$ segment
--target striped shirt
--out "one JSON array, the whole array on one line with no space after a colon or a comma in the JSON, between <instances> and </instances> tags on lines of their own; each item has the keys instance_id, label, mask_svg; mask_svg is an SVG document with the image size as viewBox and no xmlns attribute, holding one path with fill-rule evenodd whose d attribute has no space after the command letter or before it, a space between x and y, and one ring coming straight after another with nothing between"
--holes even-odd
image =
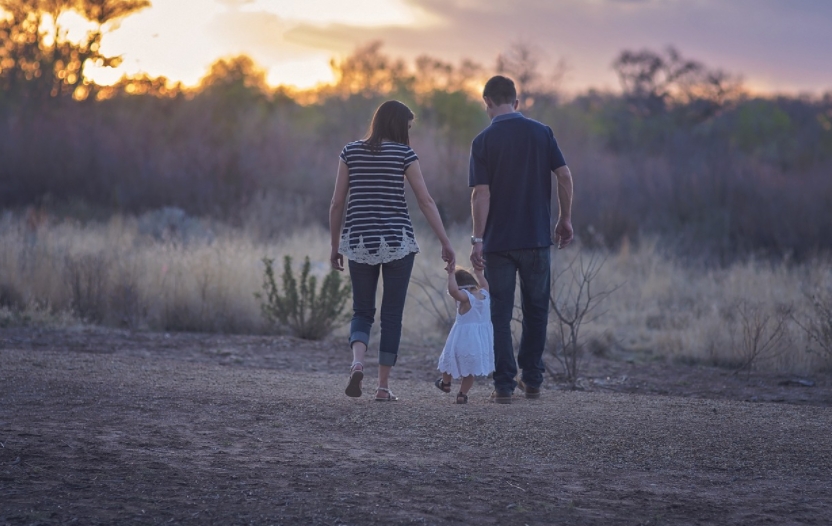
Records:
<instances>
[{"instance_id":1,"label":"striped shirt","mask_svg":"<svg viewBox=\"0 0 832 526\"><path fill-rule=\"evenodd\" d=\"M419 252L405 199L404 180L405 170L419 158L409 146L393 142L383 142L375 155L363 141L355 141L346 145L340 155L341 160L347 165L349 172L349 194L345 220L338 251L354 262L376 265L400 259L411 253Z\"/></svg>"}]
</instances>

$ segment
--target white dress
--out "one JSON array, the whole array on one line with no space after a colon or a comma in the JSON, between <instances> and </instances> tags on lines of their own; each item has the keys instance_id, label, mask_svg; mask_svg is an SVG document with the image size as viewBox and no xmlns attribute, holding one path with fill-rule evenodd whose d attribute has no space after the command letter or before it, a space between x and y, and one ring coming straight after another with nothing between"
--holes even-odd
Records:
<instances>
[{"instance_id":1,"label":"white dress","mask_svg":"<svg viewBox=\"0 0 832 526\"><path fill-rule=\"evenodd\" d=\"M458 301L456 318L438 362L438 368L440 372L450 374L454 379L470 375L485 376L494 371L493 330L490 313L490 296L487 290L479 290L485 299L479 299L465 289L459 289L468 295L472 307L464 314L460 314Z\"/></svg>"}]
</instances>

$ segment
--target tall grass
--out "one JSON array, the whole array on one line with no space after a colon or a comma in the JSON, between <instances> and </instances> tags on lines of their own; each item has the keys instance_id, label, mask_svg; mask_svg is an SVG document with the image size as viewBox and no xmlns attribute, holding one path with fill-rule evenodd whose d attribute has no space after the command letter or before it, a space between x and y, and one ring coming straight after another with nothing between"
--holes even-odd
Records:
<instances>
[{"instance_id":1,"label":"tall grass","mask_svg":"<svg viewBox=\"0 0 832 526\"><path fill-rule=\"evenodd\" d=\"M200 228L200 236L189 237L183 232L143 233L138 219L117 217L104 224L81 225L68 222L32 228L7 215L0 225L0 288L7 308L70 312L84 321L114 326L170 331L206 331L259 333L266 329L253 294L262 286L263 256L279 258L286 254L309 254L318 264L315 270L320 270L329 253L325 238L318 230L300 231L286 237L278 244L257 243L248 236L221 226Z\"/></svg>"},{"instance_id":2,"label":"tall grass","mask_svg":"<svg viewBox=\"0 0 832 526\"><path fill-rule=\"evenodd\" d=\"M297 262L309 255L313 274L323 277L328 271L328 234L319 226L300 228L269 243L257 232L194 220L177 228L147 228L147 218L115 217L105 223L44 222L36 225L7 213L0 222L0 323L73 319L103 325L155 331L200 331L260 334L268 330L253 294L261 289L264 256L280 260L288 254ZM624 244L619 251L599 253L606 260L597 278L599 290L617 288L598 309L604 314L582 328L587 348L600 353L608 351L700 364L735 367L742 362L742 319L736 308L742 302L774 317L786 307L802 318L813 314L809 291L832 288L832 265L827 257L800 263L749 260L724 268L702 268L661 252L656 242L644 241L637 248ZM445 276L438 246L427 227L416 223L421 250L413 275L423 286L411 285L405 313L403 344L441 347L447 332L451 303L444 291ZM755 360L753 368L792 373L808 373L830 368L830 356L806 352L812 346L798 325L789 322L778 346ZM469 249L466 227L451 228L459 264L467 264ZM553 266L563 269L582 248L578 244L555 254ZM334 338L346 337L347 328L337 329Z\"/></svg>"},{"instance_id":3,"label":"tall grass","mask_svg":"<svg viewBox=\"0 0 832 526\"><path fill-rule=\"evenodd\" d=\"M832 270L828 258L817 258L795 266L786 260L777 262L750 259L724 268L704 268L688 264L658 250L655 242L643 242L640 247L632 250L626 245L618 252L610 255L601 277L604 283L622 286L608 300L605 314L593 326L594 337L613 341L624 349L634 351L646 350L655 355L683 362L730 367L742 366L744 320L739 314L740 305L753 305L760 313L776 319L787 317L790 310L800 316L811 315L811 302L807 293L815 288L832 286ZM803 330L795 324L787 322L781 343L753 364L757 368L787 372L804 373L828 368L831 364L828 357L807 351L812 347Z\"/></svg>"}]
</instances>

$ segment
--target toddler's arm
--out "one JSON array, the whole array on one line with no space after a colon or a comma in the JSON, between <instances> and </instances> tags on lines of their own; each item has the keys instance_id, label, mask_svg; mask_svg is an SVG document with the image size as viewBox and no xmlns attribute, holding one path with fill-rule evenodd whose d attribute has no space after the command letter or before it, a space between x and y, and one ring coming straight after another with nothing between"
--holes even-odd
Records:
<instances>
[{"instance_id":1,"label":"toddler's arm","mask_svg":"<svg viewBox=\"0 0 832 526\"><path fill-rule=\"evenodd\" d=\"M483 290L489 291L489 285L484 275L484 269L478 269L474 268L474 276L477 281L479 288Z\"/></svg>"},{"instance_id":2,"label":"toddler's arm","mask_svg":"<svg viewBox=\"0 0 832 526\"><path fill-rule=\"evenodd\" d=\"M456 279L455 274L455 269L450 267L447 269L448 273L448 292L451 297L463 304L466 304L470 302L468 296L464 292L459 289Z\"/></svg>"}]
</instances>

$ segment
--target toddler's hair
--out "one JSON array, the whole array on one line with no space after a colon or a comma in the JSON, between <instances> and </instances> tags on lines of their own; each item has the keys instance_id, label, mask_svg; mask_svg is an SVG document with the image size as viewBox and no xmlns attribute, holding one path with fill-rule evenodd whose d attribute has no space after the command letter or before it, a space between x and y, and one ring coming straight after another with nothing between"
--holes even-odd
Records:
<instances>
[{"instance_id":1,"label":"toddler's hair","mask_svg":"<svg viewBox=\"0 0 832 526\"><path fill-rule=\"evenodd\" d=\"M471 286L475 287L479 286L477 281L475 277L467 270L463 268L457 268L454 273L457 283L458 287L462 288Z\"/></svg>"}]
</instances>

